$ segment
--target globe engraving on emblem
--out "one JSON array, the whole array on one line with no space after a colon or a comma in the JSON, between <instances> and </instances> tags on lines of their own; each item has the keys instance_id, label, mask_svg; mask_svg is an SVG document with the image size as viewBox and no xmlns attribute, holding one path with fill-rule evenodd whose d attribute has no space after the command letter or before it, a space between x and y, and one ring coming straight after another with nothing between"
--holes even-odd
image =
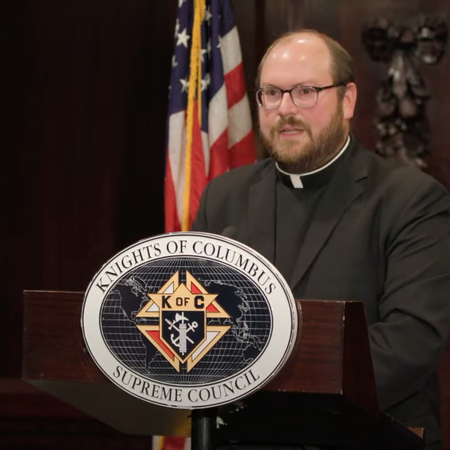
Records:
<instances>
[{"instance_id":1,"label":"globe engraving on emblem","mask_svg":"<svg viewBox=\"0 0 450 450\"><path fill-rule=\"evenodd\" d=\"M265 297L257 286L249 282L244 275L214 261L193 258L179 259L168 258L143 265L128 273L116 282L105 299L101 311L101 327L104 338L111 351L125 366L141 375L158 381L185 384L207 384L214 381L232 376L248 367L260 354L263 350L271 331L271 313ZM201 362L188 373L185 364L178 373L157 349L139 330L137 325L150 324L159 325L159 318L140 318L135 316L149 301L148 294L157 291L179 269L181 273L180 282L184 284L187 270L211 293L217 294L217 301L228 314L230 318L218 319L208 319L208 325L217 325L228 326L229 330L203 358ZM179 333L172 334L172 342L179 338ZM169 331L170 325L164 329Z\"/></svg>"}]
</instances>

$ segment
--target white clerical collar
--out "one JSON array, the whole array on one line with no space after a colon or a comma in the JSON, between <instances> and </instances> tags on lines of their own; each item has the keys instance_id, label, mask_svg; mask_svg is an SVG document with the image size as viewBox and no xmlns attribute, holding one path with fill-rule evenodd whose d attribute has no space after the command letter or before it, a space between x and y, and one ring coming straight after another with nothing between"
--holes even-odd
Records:
<instances>
[{"instance_id":1,"label":"white clerical collar","mask_svg":"<svg viewBox=\"0 0 450 450\"><path fill-rule=\"evenodd\" d=\"M316 174L322 171L333 164L334 162L338 160L348 147L350 142L350 135L348 137L345 144L338 154L330 161L325 165L320 168L310 172L299 174L293 174L283 171L279 166L277 161L276 164L276 168L283 174L287 176L291 179L292 184L294 188L303 188L304 186L301 178L311 175Z\"/></svg>"}]
</instances>

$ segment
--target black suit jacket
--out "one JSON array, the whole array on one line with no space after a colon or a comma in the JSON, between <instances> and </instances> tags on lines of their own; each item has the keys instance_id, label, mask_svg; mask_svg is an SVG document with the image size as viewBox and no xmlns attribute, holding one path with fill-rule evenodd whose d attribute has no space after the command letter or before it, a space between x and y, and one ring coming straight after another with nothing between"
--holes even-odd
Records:
<instances>
[{"instance_id":1,"label":"black suit jacket","mask_svg":"<svg viewBox=\"0 0 450 450\"><path fill-rule=\"evenodd\" d=\"M435 368L445 346L450 324L450 238L449 199L445 188L433 179L415 168L383 159L364 149L353 138L321 199L296 263L289 283L295 298L337 300L359 300L365 302L375 374L381 408L408 426L424 426L427 431L427 443L439 440L437 388ZM235 239L249 245L273 262L275 251L275 201L276 169L273 160L267 159L253 165L235 169L215 179L205 188L193 229L221 234L229 225L236 229Z\"/></svg>"}]
</instances>

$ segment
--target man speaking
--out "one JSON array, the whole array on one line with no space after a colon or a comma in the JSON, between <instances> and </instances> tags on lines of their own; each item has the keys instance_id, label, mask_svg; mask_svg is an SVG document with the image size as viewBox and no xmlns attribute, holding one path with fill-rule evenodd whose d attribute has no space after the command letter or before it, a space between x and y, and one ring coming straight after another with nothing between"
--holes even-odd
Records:
<instances>
[{"instance_id":1,"label":"man speaking","mask_svg":"<svg viewBox=\"0 0 450 450\"><path fill-rule=\"evenodd\" d=\"M205 188L193 229L217 234L232 226L235 239L252 247L274 263L289 283L295 298L364 301L368 318L371 349L381 409L406 425L426 428L426 449L440 449L436 366L445 347L450 325L450 237L449 198L445 188L429 176L405 164L383 159L364 149L350 133L350 120L353 116L357 97L352 58L336 41L311 29L283 35L268 49L259 67L256 96L261 134L271 157L252 165L233 170L215 179Z\"/></svg>"}]
</instances>

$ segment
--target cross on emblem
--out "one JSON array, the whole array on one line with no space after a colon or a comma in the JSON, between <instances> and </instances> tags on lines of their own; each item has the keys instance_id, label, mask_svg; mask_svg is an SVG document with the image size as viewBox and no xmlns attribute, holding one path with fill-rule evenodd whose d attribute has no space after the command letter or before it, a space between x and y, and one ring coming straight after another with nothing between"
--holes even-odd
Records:
<instances>
[{"instance_id":1,"label":"cross on emblem","mask_svg":"<svg viewBox=\"0 0 450 450\"><path fill-rule=\"evenodd\" d=\"M159 325L136 325L143 334L161 353L172 366L179 372L181 364L185 364L188 372L199 362L226 333L230 329L230 325L208 325L208 319L215 318L226 318L230 317L222 307L217 300L217 294L209 293L199 281L193 277L190 272L186 270L186 283L179 283L180 271L177 271L157 292L148 294L150 299L138 313L136 317L142 318L151 317L159 319Z\"/></svg>"}]
</instances>

